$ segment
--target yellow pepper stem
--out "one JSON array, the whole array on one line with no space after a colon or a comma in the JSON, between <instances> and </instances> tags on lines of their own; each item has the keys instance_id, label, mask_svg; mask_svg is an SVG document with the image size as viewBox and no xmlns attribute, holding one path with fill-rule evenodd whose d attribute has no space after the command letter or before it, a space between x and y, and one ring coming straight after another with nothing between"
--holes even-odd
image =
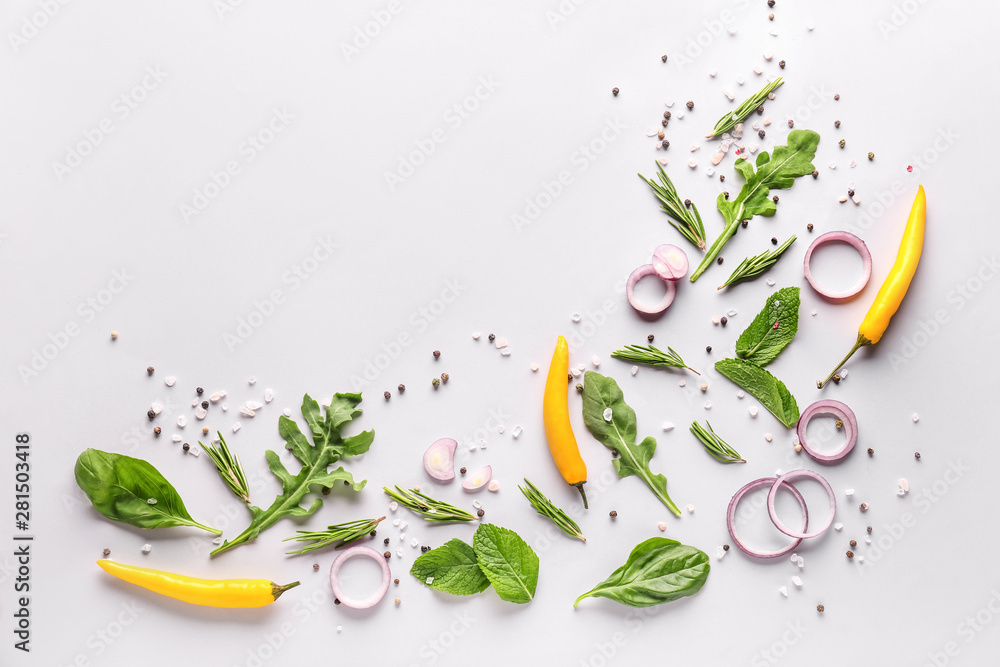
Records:
<instances>
[{"instance_id":1,"label":"yellow pepper stem","mask_svg":"<svg viewBox=\"0 0 1000 667\"><path fill-rule=\"evenodd\" d=\"M296 581L286 585L278 585L272 582L271 583L272 593L274 600L277 600L283 592L300 585L300 581Z\"/></svg>"},{"instance_id":2,"label":"yellow pepper stem","mask_svg":"<svg viewBox=\"0 0 1000 667\"><path fill-rule=\"evenodd\" d=\"M817 387L821 389L827 384L844 364L852 357L855 352L863 346L869 345L873 344L864 335L859 334L857 341L854 346L845 357L834 369L826 379L817 382Z\"/></svg>"},{"instance_id":3,"label":"yellow pepper stem","mask_svg":"<svg viewBox=\"0 0 1000 667\"><path fill-rule=\"evenodd\" d=\"M587 482L583 481L573 485L580 491L583 500L584 508L589 510L588 502L584 487L583 485Z\"/></svg>"}]
</instances>

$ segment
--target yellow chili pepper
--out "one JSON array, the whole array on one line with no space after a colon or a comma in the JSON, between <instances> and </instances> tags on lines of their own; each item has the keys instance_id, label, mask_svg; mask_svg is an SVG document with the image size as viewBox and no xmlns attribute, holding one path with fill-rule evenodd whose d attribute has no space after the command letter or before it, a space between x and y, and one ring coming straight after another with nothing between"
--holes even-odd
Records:
<instances>
[{"instance_id":1,"label":"yellow chili pepper","mask_svg":"<svg viewBox=\"0 0 1000 667\"><path fill-rule=\"evenodd\" d=\"M282 586L263 579L238 579L218 580L200 579L152 569L125 565L109 560L98 560L97 564L108 573L123 580L160 594L197 605L227 608L251 608L265 606L275 601L284 591L299 585L299 581Z\"/></svg>"},{"instance_id":2,"label":"yellow chili pepper","mask_svg":"<svg viewBox=\"0 0 1000 667\"><path fill-rule=\"evenodd\" d=\"M566 482L579 489L586 509L588 505L583 485L586 481L587 473L586 465L580 454L569 416L567 391L568 363L568 345L566 339L559 335L546 382L543 404L543 416L545 433L553 459Z\"/></svg>"},{"instance_id":3,"label":"yellow chili pepper","mask_svg":"<svg viewBox=\"0 0 1000 667\"><path fill-rule=\"evenodd\" d=\"M863 346L876 344L881 338L902 301L907 291L920 259L924 236L926 209L926 200L923 187L919 186L903 235L895 263L884 282L860 327L857 342L850 352L826 379L817 383L818 388L822 388L854 353Z\"/></svg>"}]
</instances>

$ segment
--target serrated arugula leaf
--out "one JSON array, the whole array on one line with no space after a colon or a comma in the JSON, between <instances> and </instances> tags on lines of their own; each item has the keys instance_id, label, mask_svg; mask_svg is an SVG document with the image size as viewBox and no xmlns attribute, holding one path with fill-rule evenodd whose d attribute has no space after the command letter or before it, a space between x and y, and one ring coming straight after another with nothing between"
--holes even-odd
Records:
<instances>
[{"instance_id":1,"label":"serrated arugula leaf","mask_svg":"<svg viewBox=\"0 0 1000 667\"><path fill-rule=\"evenodd\" d=\"M584 422L593 437L610 449L619 452L619 457L612 460L619 477L637 476L643 480L660 500L676 515L681 515L680 510L667 494L667 479L661 474L652 473L648 466L656 447L656 440L649 436L636 445L637 429L635 412L626 404L621 390L615 380L593 371L587 371L585 375L583 398L583 410ZM607 409L611 409L611 420L605 419L604 414Z\"/></svg>"},{"instance_id":2,"label":"serrated arugula leaf","mask_svg":"<svg viewBox=\"0 0 1000 667\"><path fill-rule=\"evenodd\" d=\"M283 415L279 419L279 433L286 442L286 447L303 466L296 475L289 472L277 453L270 450L266 452L268 467L281 483L282 491L267 510L248 504L252 517L250 525L238 536L210 552L214 556L256 538L263 531L285 516L306 516L318 510L323 504L322 498L316 497L308 507L300 506L303 499L311 492L331 489L336 484L345 484L360 492L366 481L355 482L353 476L342 467L329 471L329 467L344 457L362 454L368 450L374 438L374 432L369 430L344 438L340 432L340 428L363 413L357 407L363 398L357 393L338 394L334 395L330 406L326 408L326 417L321 421L319 405L307 393L303 399L302 414L309 426L312 442L301 432L297 423Z\"/></svg>"},{"instance_id":3,"label":"serrated arugula leaf","mask_svg":"<svg viewBox=\"0 0 1000 667\"><path fill-rule=\"evenodd\" d=\"M782 382L769 372L753 363L739 359L726 359L718 361L715 365L716 370L751 394L783 424L790 429L794 427L799 418L799 409L795 400Z\"/></svg>"},{"instance_id":4,"label":"serrated arugula leaf","mask_svg":"<svg viewBox=\"0 0 1000 667\"><path fill-rule=\"evenodd\" d=\"M764 307L740 336L736 343L736 353L739 358L764 366L773 361L784 348L791 342L797 331L800 300L800 291L798 287L787 287L778 290L767 299Z\"/></svg>"},{"instance_id":5,"label":"serrated arugula leaf","mask_svg":"<svg viewBox=\"0 0 1000 667\"><path fill-rule=\"evenodd\" d=\"M418 557L409 572L418 580L431 588L456 595L470 595L480 593L490 586L490 581L480 567L473 547L458 539L452 539L442 546L425 553Z\"/></svg>"},{"instance_id":6,"label":"serrated arugula leaf","mask_svg":"<svg viewBox=\"0 0 1000 667\"><path fill-rule=\"evenodd\" d=\"M480 568L503 600L521 604L530 602L533 598L537 584L539 565L538 557L528 544L514 531L491 524L480 524L473 537L473 548Z\"/></svg>"}]
</instances>

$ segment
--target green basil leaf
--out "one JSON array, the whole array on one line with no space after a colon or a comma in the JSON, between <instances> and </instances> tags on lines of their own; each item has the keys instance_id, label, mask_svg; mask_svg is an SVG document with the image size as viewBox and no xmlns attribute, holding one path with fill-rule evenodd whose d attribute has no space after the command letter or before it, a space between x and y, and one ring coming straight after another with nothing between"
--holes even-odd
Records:
<instances>
[{"instance_id":1,"label":"green basil leaf","mask_svg":"<svg viewBox=\"0 0 1000 667\"><path fill-rule=\"evenodd\" d=\"M78 484L101 514L110 519L142 528L151 528L181 526L194 526L219 535L221 531L196 522L187 511L180 496L172 485L147 461L91 448L80 454L75 465L75 476Z\"/></svg>"},{"instance_id":2,"label":"green basil leaf","mask_svg":"<svg viewBox=\"0 0 1000 667\"><path fill-rule=\"evenodd\" d=\"M524 540L513 531L491 524L480 524L473 537L473 548L482 571L503 600L520 604L530 602L533 598L537 584L539 564L538 556Z\"/></svg>"},{"instance_id":3,"label":"green basil leaf","mask_svg":"<svg viewBox=\"0 0 1000 667\"><path fill-rule=\"evenodd\" d=\"M574 608L586 597L604 597L632 607L646 607L664 603L695 594L701 589L708 577L710 567L708 555L695 548L665 537L653 537L634 547L625 564L612 573L607 579L579 597L574 604Z\"/></svg>"},{"instance_id":4,"label":"green basil leaf","mask_svg":"<svg viewBox=\"0 0 1000 667\"><path fill-rule=\"evenodd\" d=\"M764 307L740 336L736 344L736 353L738 357L764 367L776 358L781 351L791 342L797 331L800 300L800 291L798 287L786 287L778 290L767 299Z\"/></svg>"},{"instance_id":5,"label":"green basil leaf","mask_svg":"<svg viewBox=\"0 0 1000 667\"><path fill-rule=\"evenodd\" d=\"M634 475L642 479L659 499L676 515L681 515L680 510L667 494L667 479L661 474L650 472L649 463L655 451L656 440L649 436L636 445L637 429L635 412L625 403L622 391L614 379L588 370L584 376L583 407L584 422L593 437L610 449L618 451L620 457L613 459L613 465L620 478ZM607 409L611 409L611 420L605 419L604 414Z\"/></svg>"},{"instance_id":6,"label":"green basil leaf","mask_svg":"<svg viewBox=\"0 0 1000 667\"><path fill-rule=\"evenodd\" d=\"M480 567L473 547L458 539L452 539L442 546L425 553L418 557L409 572L422 583L437 590L457 595L468 595L480 593L490 586L490 582Z\"/></svg>"},{"instance_id":7,"label":"green basil leaf","mask_svg":"<svg viewBox=\"0 0 1000 667\"><path fill-rule=\"evenodd\" d=\"M715 365L716 370L751 394L783 424L790 429L795 426L799 418L799 409L795 400L784 384L769 372L753 363L738 359L726 359L718 361Z\"/></svg>"}]
</instances>

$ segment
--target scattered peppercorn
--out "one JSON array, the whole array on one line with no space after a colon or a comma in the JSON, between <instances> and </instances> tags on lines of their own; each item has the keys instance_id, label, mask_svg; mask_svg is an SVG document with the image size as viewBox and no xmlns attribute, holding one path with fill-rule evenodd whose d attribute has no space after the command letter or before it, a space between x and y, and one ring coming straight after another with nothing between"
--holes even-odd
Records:
<instances>
[{"instance_id":1,"label":"scattered peppercorn","mask_svg":"<svg viewBox=\"0 0 1000 667\"><path fill-rule=\"evenodd\" d=\"M318 563L314 563L313 566L312 565L314 571L318 571L320 569L320 565Z\"/></svg>"},{"instance_id":2,"label":"scattered peppercorn","mask_svg":"<svg viewBox=\"0 0 1000 667\"><path fill-rule=\"evenodd\" d=\"M689 100L686 103L687 108L690 110L694 108L694 102Z\"/></svg>"},{"instance_id":3,"label":"scattered peppercorn","mask_svg":"<svg viewBox=\"0 0 1000 667\"><path fill-rule=\"evenodd\" d=\"M400 581L398 578L395 578L394 580L394 584L397 585L399 585Z\"/></svg>"},{"instance_id":4,"label":"scattered peppercorn","mask_svg":"<svg viewBox=\"0 0 1000 667\"><path fill-rule=\"evenodd\" d=\"M186 452L190 450L190 444L188 443L184 443L182 447L182 449Z\"/></svg>"},{"instance_id":5,"label":"scattered peppercorn","mask_svg":"<svg viewBox=\"0 0 1000 667\"><path fill-rule=\"evenodd\" d=\"M833 380L835 384L839 384L842 378L839 373L833 376Z\"/></svg>"},{"instance_id":6,"label":"scattered peppercorn","mask_svg":"<svg viewBox=\"0 0 1000 667\"><path fill-rule=\"evenodd\" d=\"M208 401L204 401L201 403L201 407L204 409L208 409L209 405L209 403Z\"/></svg>"},{"instance_id":7,"label":"scattered peppercorn","mask_svg":"<svg viewBox=\"0 0 1000 667\"><path fill-rule=\"evenodd\" d=\"M616 96L620 93L618 92L620 92L618 87L614 87L612 90L613 95Z\"/></svg>"},{"instance_id":8,"label":"scattered peppercorn","mask_svg":"<svg viewBox=\"0 0 1000 667\"><path fill-rule=\"evenodd\" d=\"M670 111L668 110L664 112L664 119L670 119L672 115Z\"/></svg>"},{"instance_id":9,"label":"scattered peppercorn","mask_svg":"<svg viewBox=\"0 0 1000 667\"><path fill-rule=\"evenodd\" d=\"M618 515L617 511L616 510L612 510L609 512L609 516L613 519L617 517Z\"/></svg>"},{"instance_id":10,"label":"scattered peppercorn","mask_svg":"<svg viewBox=\"0 0 1000 667\"><path fill-rule=\"evenodd\" d=\"M111 554L111 550L109 548L105 548L103 551L103 555L106 557L110 555Z\"/></svg>"},{"instance_id":11,"label":"scattered peppercorn","mask_svg":"<svg viewBox=\"0 0 1000 667\"><path fill-rule=\"evenodd\" d=\"M730 549L730 545L726 544L723 545L723 550L726 551L727 551Z\"/></svg>"},{"instance_id":12,"label":"scattered peppercorn","mask_svg":"<svg viewBox=\"0 0 1000 667\"><path fill-rule=\"evenodd\" d=\"M811 174L814 179L817 179L818 177L818 172L817 170L813 170L812 174Z\"/></svg>"},{"instance_id":13,"label":"scattered peppercorn","mask_svg":"<svg viewBox=\"0 0 1000 667\"><path fill-rule=\"evenodd\" d=\"M690 199L686 199L684 200L684 204L686 207L690 207L692 203Z\"/></svg>"},{"instance_id":14,"label":"scattered peppercorn","mask_svg":"<svg viewBox=\"0 0 1000 667\"><path fill-rule=\"evenodd\" d=\"M661 57L661 61L665 63L668 59L668 56L666 55L662 55Z\"/></svg>"},{"instance_id":15,"label":"scattered peppercorn","mask_svg":"<svg viewBox=\"0 0 1000 667\"><path fill-rule=\"evenodd\" d=\"M334 599L334 604L336 605L340 605L341 603L341 602L338 597Z\"/></svg>"},{"instance_id":16,"label":"scattered peppercorn","mask_svg":"<svg viewBox=\"0 0 1000 667\"><path fill-rule=\"evenodd\" d=\"M874 160L875 155L873 152L869 152L868 154L868 158L870 161Z\"/></svg>"},{"instance_id":17,"label":"scattered peppercorn","mask_svg":"<svg viewBox=\"0 0 1000 667\"><path fill-rule=\"evenodd\" d=\"M582 394L583 392L583 385L580 383L576 383L575 387L578 393Z\"/></svg>"},{"instance_id":18,"label":"scattered peppercorn","mask_svg":"<svg viewBox=\"0 0 1000 667\"><path fill-rule=\"evenodd\" d=\"M789 119L787 122L789 128L793 128L794 126L794 121L793 119Z\"/></svg>"},{"instance_id":19,"label":"scattered peppercorn","mask_svg":"<svg viewBox=\"0 0 1000 667\"><path fill-rule=\"evenodd\" d=\"M729 193L728 191L724 191L723 194L725 199L728 200L729 200Z\"/></svg>"},{"instance_id":20,"label":"scattered peppercorn","mask_svg":"<svg viewBox=\"0 0 1000 667\"><path fill-rule=\"evenodd\" d=\"M840 95L839 94L835 94L833 99L836 101L839 101L840 97Z\"/></svg>"},{"instance_id":21,"label":"scattered peppercorn","mask_svg":"<svg viewBox=\"0 0 1000 667\"><path fill-rule=\"evenodd\" d=\"M441 374L441 381L445 383L447 383L450 377L450 375L446 372L445 372Z\"/></svg>"},{"instance_id":22,"label":"scattered peppercorn","mask_svg":"<svg viewBox=\"0 0 1000 667\"><path fill-rule=\"evenodd\" d=\"M202 430L203 435L208 435L209 431L208 427L203 427Z\"/></svg>"},{"instance_id":23,"label":"scattered peppercorn","mask_svg":"<svg viewBox=\"0 0 1000 667\"><path fill-rule=\"evenodd\" d=\"M766 132L762 129L758 131L758 134L759 138L764 138L766 134Z\"/></svg>"},{"instance_id":24,"label":"scattered peppercorn","mask_svg":"<svg viewBox=\"0 0 1000 667\"><path fill-rule=\"evenodd\" d=\"M150 375L151 376L154 372L154 367L152 366L148 366L146 370L148 375Z\"/></svg>"},{"instance_id":25,"label":"scattered peppercorn","mask_svg":"<svg viewBox=\"0 0 1000 667\"><path fill-rule=\"evenodd\" d=\"M204 389L201 387L197 387L196 390L196 392L199 396L203 394L204 393Z\"/></svg>"},{"instance_id":26,"label":"scattered peppercorn","mask_svg":"<svg viewBox=\"0 0 1000 667\"><path fill-rule=\"evenodd\" d=\"M398 606L401 604L401 599L398 597L397 596L394 600L395 605Z\"/></svg>"},{"instance_id":27,"label":"scattered peppercorn","mask_svg":"<svg viewBox=\"0 0 1000 667\"><path fill-rule=\"evenodd\" d=\"M661 146L664 150L665 149L669 148L670 143L669 140L665 140L661 142Z\"/></svg>"},{"instance_id":28,"label":"scattered peppercorn","mask_svg":"<svg viewBox=\"0 0 1000 667\"><path fill-rule=\"evenodd\" d=\"M669 121L665 119L661 121L662 128L663 127L667 127L669 122Z\"/></svg>"},{"instance_id":29,"label":"scattered peppercorn","mask_svg":"<svg viewBox=\"0 0 1000 667\"><path fill-rule=\"evenodd\" d=\"M852 548L856 547L857 545L857 541L853 539L852 538L849 543Z\"/></svg>"},{"instance_id":30,"label":"scattered peppercorn","mask_svg":"<svg viewBox=\"0 0 1000 667\"><path fill-rule=\"evenodd\" d=\"M648 342L653 342L654 338L654 334L648 334L647 337Z\"/></svg>"},{"instance_id":31,"label":"scattered peppercorn","mask_svg":"<svg viewBox=\"0 0 1000 667\"><path fill-rule=\"evenodd\" d=\"M725 175L723 174L719 174L720 182L724 182L725 180Z\"/></svg>"},{"instance_id":32,"label":"scattered peppercorn","mask_svg":"<svg viewBox=\"0 0 1000 667\"><path fill-rule=\"evenodd\" d=\"M391 557L391 551L385 551L383 555L386 560L390 559Z\"/></svg>"},{"instance_id":33,"label":"scattered peppercorn","mask_svg":"<svg viewBox=\"0 0 1000 667\"><path fill-rule=\"evenodd\" d=\"M485 515L485 511L482 509L478 509L477 512L477 516L481 518Z\"/></svg>"},{"instance_id":34,"label":"scattered peppercorn","mask_svg":"<svg viewBox=\"0 0 1000 667\"><path fill-rule=\"evenodd\" d=\"M812 232L814 228L814 227L813 223L808 223L807 226L807 230L810 232Z\"/></svg>"},{"instance_id":35,"label":"scattered peppercorn","mask_svg":"<svg viewBox=\"0 0 1000 667\"><path fill-rule=\"evenodd\" d=\"M403 384L399 384L397 388L397 389L399 393L403 393L405 390L405 385Z\"/></svg>"},{"instance_id":36,"label":"scattered peppercorn","mask_svg":"<svg viewBox=\"0 0 1000 667\"><path fill-rule=\"evenodd\" d=\"M465 475L467 472L467 468L463 466L463 467L460 468L460 474Z\"/></svg>"},{"instance_id":37,"label":"scattered peppercorn","mask_svg":"<svg viewBox=\"0 0 1000 667\"><path fill-rule=\"evenodd\" d=\"M781 69L785 69L786 63L784 60L780 60L782 61L779 61L779 66Z\"/></svg>"},{"instance_id":38,"label":"scattered peppercorn","mask_svg":"<svg viewBox=\"0 0 1000 667\"><path fill-rule=\"evenodd\" d=\"M868 525L866 529L867 531L867 533L871 534L872 532L872 526Z\"/></svg>"},{"instance_id":39,"label":"scattered peppercorn","mask_svg":"<svg viewBox=\"0 0 1000 667\"><path fill-rule=\"evenodd\" d=\"M663 140L665 136L664 132L662 131L660 131L657 135L657 136L659 140Z\"/></svg>"},{"instance_id":40,"label":"scattered peppercorn","mask_svg":"<svg viewBox=\"0 0 1000 667\"><path fill-rule=\"evenodd\" d=\"M767 5L768 3L768 6L773 8L775 4L775 0L768 0Z\"/></svg>"},{"instance_id":41,"label":"scattered peppercorn","mask_svg":"<svg viewBox=\"0 0 1000 667\"><path fill-rule=\"evenodd\" d=\"M723 262L723 256L722 258L721 256L717 258L717 264L721 265ZM727 198L728 200L728 197Z\"/></svg>"},{"instance_id":42,"label":"scattered peppercorn","mask_svg":"<svg viewBox=\"0 0 1000 667\"><path fill-rule=\"evenodd\" d=\"M849 189L848 192L848 196L854 197L855 192L853 189Z\"/></svg>"},{"instance_id":43,"label":"scattered peppercorn","mask_svg":"<svg viewBox=\"0 0 1000 667\"><path fill-rule=\"evenodd\" d=\"M825 610L825 609L824 605L820 604L818 605L817 606L817 610L819 613L823 613Z\"/></svg>"},{"instance_id":44,"label":"scattered peppercorn","mask_svg":"<svg viewBox=\"0 0 1000 667\"><path fill-rule=\"evenodd\" d=\"M390 541L390 538L386 537L387 538L384 538L383 542L385 545L389 545Z\"/></svg>"},{"instance_id":45,"label":"scattered peppercorn","mask_svg":"<svg viewBox=\"0 0 1000 667\"><path fill-rule=\"evenodd\" d=\"M156 414L151 408L147 412L147 416L150 421L151 421L155 418Z\"/></svg>"},{"instance_id":46,"label":"scattered peppercorn","mask_svg":"<svg viewBox=\"0 0 1000 667\"><path fill-rule=\"evenodd\" d=\"M773 13L769 13L768 18L769 16L769 20L773 21L774 19L774 15Z\"/></svg>"},{"instance_id":47,"label":"scattered peppercorn","mask_svg":"<svg viewBox=\"0 0 1000 667\"><path fill-rule=\"evenodd\" d=\"M853 551L849 550L846 553L846 554L849 559L853 559L854 558L854 554Z\"/></svg>"},{"instance_id":48,"label":"scattered peppercorn","mask_svg":"<svg viewBox=\"0 0 1000 667\"><path fill-rule=\"evenodd\" d=\"M613 448L611 453L613 458L617 458L619 455L620 454L618 450Z\"/></svg>"},{"instance_id":49,"label":"scattered peppercorn","mask_svg":"<svg viewBox=\"0 0 1000 667\"><path fill-rule=\"evenodd\" d=\"M763 105L761 105L756 109L756 113L759 115L762 115L764 111L764 109Z\"/></svg>"},{"instance_id":50,"label":"scattered peppercorn","mask_svg":"<svg viewBox=\"0 0 1000 667\"><path fill-rule=\"evenodd\" d=\"M839 148L844 148L846 145L846 141L845 139L841 139L838 143L838 145L841 147Z\"/></svg>"},{"instance_id":51,"label":"scattered peppercorn","mask_svg":"<svg viewBox=\"0 0 1000 667\"><path fill-rule=\"evenodd\" d=\"M153 431L155 436L159 436L161 433L162 432L160 427L158 426L156 427L154 427Z\"/></svg>"},{"instance_id":52,"label":"scattered peppercorn","mask_svg":"<svg viewBox=\"0 0 1000 667\"><path fill-rule=\"evenodd\" d=\"M921 457L920 453L918 452L916 452L914 453L915 459L919 460Z\"/></svg>"},{"instance_id":53,"label":"scattered peppercorn","mask_svg":"<svg viewBox=\"0 0 1000 667\"><path fill-rule=\"evenodd\" d=\"M873 456L874 452L874 450L873 448L869 448L868 447L867 452L869 456Z\"/></svg>"},{"instance_id":54,"label":"scattered peppercorn","mask_svg":"<svg viewBox=\"0 0 1000 667\"><path fill-rule=\"evenodd\" d=\"M441 383L439 379L435 377L435 378L432 379L432 384L435 389L439 387Z\"/></svg>"},{"instance_id":55,"label":"scattered peppercorn","mask_svg":"<svg viewBox=\"0 0 1000 667\"><path fill-rule=\"evenodd\" d=\"M772 200L776 203L778 203L779 199L780 198L776 195L775 194L772 198Z\"/></svg>"},{"instance_id":56,"label":"scattered peppercorn","mask_svg":"<svg viewBox=\"0 0 1000 667\"><path fill-rule=\"evenodd\" d=\"M772 237L771 241L773 245L777 245L778 241L776 237Z\"/></svg>"},{"instance_id":57,"label":"scattered peppercorn","mask_svg":"<svg viewBox=\"0 0 1000 667\"><path fill-rule=\"evenodd\" d=\"M721 317L720 322L723 327L725 327L728 321L728 319L726 316L722 316L724 317Z\"/></svg>"},{"instance_id":58,"label":"scattered peppercorn","mask_svg":"<svg viewBox=\"0 0 1000 667\"><path fill-rule=\"evenodd\" d=\"M867 502L862 502L859 506L860 511L864 512L868 510L869 506Z\"/></svg>"},{"instance_id":59,"label":"scattered peppercorn","mask_svg":"<svg viewBox=\"0 0 1000 667\"><path fill-rule=\"evenodd\" d=\"M492 342L495 340L495 334L491 333L488 335L488 339L491 343Z\"/></svg>"},{"instance_id":60,"label":"scattered peppercorn","mask_svg":"<svg viewBox=\"0 0 1000 667\"><path fill-rule=\"evenodd\" d=\"M745 219L741 221L741 225L743 228L747 228L748 226L749 220L747 219Z\"/></svg>"},{"instance_id":61,"label":"scattered peppercorn","mask_svg":"<svg viewBox=\"0 0 1000 667\"><path fill-rule=\"evenodd\" d=\"M839 120L835 120L834 124L835 128L839 128L841 124L841 121Z\"/></svg>"},{"instance_id":62,"label":"scattered peppercorn","mask_svg":"<svg viewBox=\"0 0 1000 667\"><path fill-rule=\"evenodd\" d=\"M376 535L376 530L372 530L369 534L371 537L375 537Z\"/></svg>"},{"instance_id":63,"label":"scattered peppercorn","mask_svg":"<svg viewBox=\"0 0 1000 667\"><path fill-rule=\"evenodd\" d=\"M710 345L708 346L706 346L706 351L707 353L711 353L712 349L712 346Z\"/></svg>"}]
</instances>

